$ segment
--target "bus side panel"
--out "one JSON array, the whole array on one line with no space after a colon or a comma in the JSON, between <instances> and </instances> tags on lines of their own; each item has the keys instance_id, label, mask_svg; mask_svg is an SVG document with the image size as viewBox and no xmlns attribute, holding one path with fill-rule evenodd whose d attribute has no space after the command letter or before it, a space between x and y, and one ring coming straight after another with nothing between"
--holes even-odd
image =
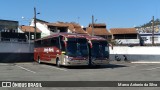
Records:
<instances>
[{"instance_id":1,"label":"bus side panel","mask_svg":"<svg viewBox=\"0 0 160 90\"><path fill-rule=\"evenodd\" d=\"M45 53L44 48L40 48L39 50L39 54L41 61L48 61L48 52L46 52Z\"/></svg>"},{"instance_id":2,"label":"bus side panel","mask_svg":"<svg viewBox=\"0 0 160 90\"><path fill-rule=\"evenodd\" d=\"M36 47L34 50L34 60L37 61L38 59L38 52Z\"/></svg>"},{"instance_id":3,"label":"bus side panel","mask_svg":"<svg viewBox=\"0 0 160 90\"><path fill-rule=\"evenodd\" d=\"M42 60L42 55L41 48L35 48L34 51L34 55L35 61L38 61L38 59Z\"/></svg>"},{"instance_id":4,"label":"bus side panel","mask_svg":"<svg viewBox=\"0 0 160 90\"><path fill-rule=\"evenodd\" d=\"M53 48L53 52L49 52L49 58L51 62L51 63L56 64L56 58L60 56L61 52L59 48L55 47L51 47L49 48Z\"/></svg>"}]
</instances>

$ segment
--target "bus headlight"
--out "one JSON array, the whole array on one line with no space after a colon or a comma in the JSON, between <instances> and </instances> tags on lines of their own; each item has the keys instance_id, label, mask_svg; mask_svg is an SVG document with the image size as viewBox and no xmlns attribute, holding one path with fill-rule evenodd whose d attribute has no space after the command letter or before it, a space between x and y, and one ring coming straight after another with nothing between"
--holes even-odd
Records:
<instances>
[{"instance_id":1,"label":"bus headlight","mask_svg":"<svg viewBox=\"0 0 160 90\"><path fill-rule=\"evenodd\" d=\"M73 59L67 56L66 59L67 61L71 61Z\"/></svg>"}]
</instances>

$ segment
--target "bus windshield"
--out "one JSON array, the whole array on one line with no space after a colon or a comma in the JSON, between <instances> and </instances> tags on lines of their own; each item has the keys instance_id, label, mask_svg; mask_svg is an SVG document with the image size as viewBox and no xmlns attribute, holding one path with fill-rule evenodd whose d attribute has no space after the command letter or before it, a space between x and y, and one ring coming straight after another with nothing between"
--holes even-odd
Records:
<instances>
[{"instance_id":1,"label":"bus windshield","mask_svg":"<svg viewBox=\"0 0 160 90\"><path fill-rule=\"evenodd\" d=\"M88 47L87 40L86 39L82 39L78 38L79 39L75 38L69 38L67 42L67 55L71 57L87 57L88 55Z\"/></svg>"},{"instance_id":2,"label":"bus windshield","mask_svg":"<svg viewBox=\"0 0 160 90\"><path fill-rule=\"evenodd\" d=\"M91 50L91 56L95 58L109 58L109 52L108 43L105 41L92 41L92 46L93 46Z\"/></svg>"}]
</instances>

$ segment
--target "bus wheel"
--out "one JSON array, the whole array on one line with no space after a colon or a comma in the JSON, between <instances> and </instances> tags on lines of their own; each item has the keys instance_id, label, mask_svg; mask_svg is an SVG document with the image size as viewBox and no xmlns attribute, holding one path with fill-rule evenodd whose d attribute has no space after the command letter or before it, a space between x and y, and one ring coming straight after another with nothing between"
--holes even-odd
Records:
<instances>
[{"instance_id":1,"label":"bus wheel","mask_svg":"<svg viewBox=\"0 0 160 90\"><path fill-rule=\"evenodd\" d=\"M56 62L57 67L61 67L60 61L57 57Z\"/></svg>"},{"instance_id":2,"label":"bus wheel","mask_svg":"<svg viewBox=\"0 0 160 90\"><path fill-rule=\"evenodd\" d=\"M39 56L38 59L38 63L41 64L41 61Z\"/></svg>"}]
</instances>

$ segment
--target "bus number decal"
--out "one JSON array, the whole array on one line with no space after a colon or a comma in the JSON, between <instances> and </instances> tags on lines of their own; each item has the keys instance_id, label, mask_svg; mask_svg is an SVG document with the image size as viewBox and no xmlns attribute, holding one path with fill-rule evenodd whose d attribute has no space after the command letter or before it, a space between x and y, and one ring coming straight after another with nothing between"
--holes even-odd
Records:
<instances>
[{"instance_id":1,"label":"bus number decal","mask_svg":"<svg viewBox=\"0 0 160 90\"><path fill-rule=\"evenodd\" d=\"M44 48L44 52L54 52L54 49L52 48Z\"/></svg>"}]
</instances>

